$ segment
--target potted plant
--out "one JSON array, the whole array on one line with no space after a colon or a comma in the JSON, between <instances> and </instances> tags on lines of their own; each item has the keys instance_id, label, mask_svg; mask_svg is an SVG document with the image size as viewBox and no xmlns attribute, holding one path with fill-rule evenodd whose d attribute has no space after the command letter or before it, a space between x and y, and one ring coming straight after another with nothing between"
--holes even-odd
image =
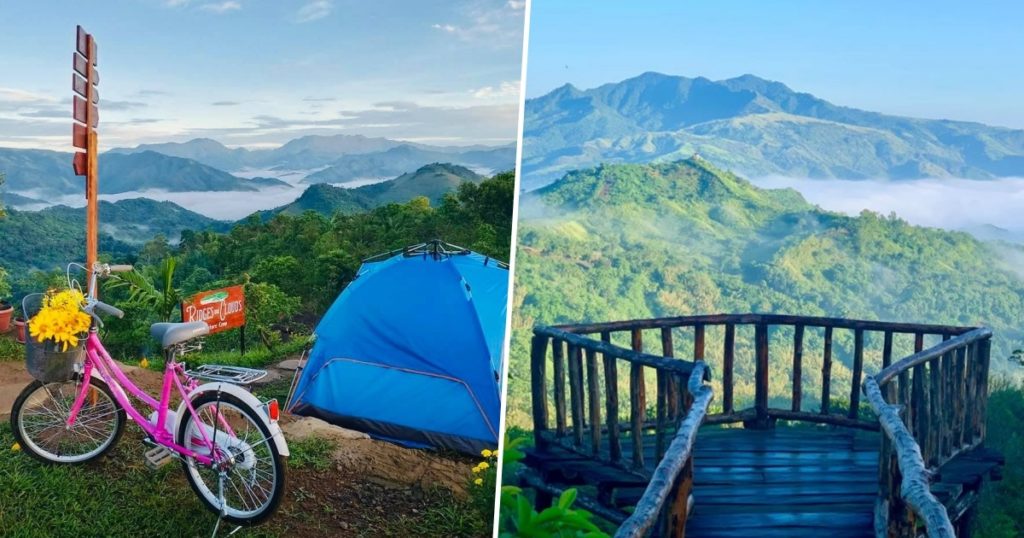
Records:
<instances>
[{"instance_id":1,"label":"potted plant","mask_svg":"<svg viewBox=\"0 0 1024 538\"><path fill-rule=\"evenodd\" d=\"M0 333L6 333L10 327L10 323L13 312L13 307L8 301L0 300ZM11 288L8 282L7 272L0 266L0 297L5 297L9 296L11 292Z\"/></svg>"},{"instance_id":2,"label":"potted plant","mask_svg":"<svg viewBox=\"0 0 1024 538\"><path fill-rule=\"evenodd\" d=\"M27 321L23 315L18 315L14 317L13 324L15 328L15 333L17 343L25 344L27 335L26 329Z\"/></svg>"},{"instance_id":3,"label":"potted plant","mask_svg":"<svg viewBox=\"0 0 1024 538\"><path fill-rule=\"evenodd\" d=\"M6 333L10 328L11 321L14 311L13 307L9 302L0 300L0 333Z\"/></svg>"}]
</instances>

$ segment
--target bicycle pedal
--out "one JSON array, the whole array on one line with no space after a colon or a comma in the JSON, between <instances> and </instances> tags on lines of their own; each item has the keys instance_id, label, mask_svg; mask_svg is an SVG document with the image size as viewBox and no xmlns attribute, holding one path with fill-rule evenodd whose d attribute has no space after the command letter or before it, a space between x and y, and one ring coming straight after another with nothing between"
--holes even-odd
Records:
<instances>
[{"instance_id":1,"label":"bicycle pedal","mask_svg":"<svg viewBox=\"0 0 1024 538\"><path fill-rule=\"evenodd\" d=\"M145 457L146 466L152 470L154 470L174 460L174 457L171 451L165 447L161 446L156 446L146 451L144 455Z\"/></svg>"}]
</instances>

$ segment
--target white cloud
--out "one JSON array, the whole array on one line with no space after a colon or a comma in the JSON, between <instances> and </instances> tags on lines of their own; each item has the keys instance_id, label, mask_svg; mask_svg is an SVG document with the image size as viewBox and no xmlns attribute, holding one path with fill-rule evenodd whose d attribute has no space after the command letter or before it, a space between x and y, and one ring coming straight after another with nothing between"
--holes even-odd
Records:
<instances>
[{"instance_id":1,"label":"white cloud","mask_svg":"<svg viewBox=\"0 0 1024 538\"><path fill-rule=\"evenodd\" d=\"M471 91L472 96L479 99L501 99L518 97L520 88L520 81L505 81L496 86L485 86Z\"/></svg>"},{"instance_id":2,"label":"white cloud","mask_svg":"<svg viewBox=\"0 0 1024 538\"><path fill-rule=\"evenodd\" d=\"M508 0L507 5L509 7L517 10L524 9L526 5L526 0Z\"/></svg>"},{"instance_id":3,"label":"white cloud","mask_svg":"<svg viewBox=\"0 0 1024 538\"><path fill-rule=\"evenodd\" d=\"M239 2L231 0L217 3L209 3L201 5L199 9L213 13L222 14L232 11L240 10L242 6Z\"/></svg>"},{"instance_id":4,"label":"white cloud","mask_svg":"<svg viewBox=\"0 0 1024 538\"><path fill-rule=\"evenodd\" d=\"M458 28L450 24L436 24L436 23L431 26L435 29L441 30L448 33L454 33L460 30Z\"/></svg>"},{"instance_id":5,"label":"white cloud","mask_svg":"<svg viewBox=\"0 0 1024 538\"><path fill-rule=\"evenodd\" d=\"M191 0L166 0L164 3L165 6L171 8L184 6L188 4Z\"/></svg>"},{"instance_id":6,"label":"white cloud","mask_svg":"<svg viewBox=\"0 0 1024 538\"><path fill-rule=\"evenodd\" d=\"M333 6L329 0L315 0L301 7L296 14L296 22L303 23L314 21L325 17L331 13Z\"/></svg>"},{"instance_id":7,"label":"white cloud","mask_svg":"<svg viewBox=\"0 0 1024 538\"><path fill-rule=\"evenodd\" d=\"M56 102L56 99L47 95L13 88L0 87L0 101L20 103Z\"/></svg>"}]
</instances>

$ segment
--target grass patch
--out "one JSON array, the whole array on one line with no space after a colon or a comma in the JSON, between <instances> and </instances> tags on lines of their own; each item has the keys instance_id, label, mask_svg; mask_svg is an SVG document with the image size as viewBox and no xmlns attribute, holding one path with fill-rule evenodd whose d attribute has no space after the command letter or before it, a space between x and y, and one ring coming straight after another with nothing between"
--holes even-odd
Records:
<instances>
[{"instance_id":1,"label":"grass patch","mask_svg":"<svg viewBox=\"0 0 1024 538\"><path fill-rule=\"evenodd\" d=\"M298 469L305 468L311 468L317 471L325 471L332 466L331 455L336 447L330 440L314 436L289 442L289 467Z\"/></svg>"},{"instance_id":2,"label":"grass patch","mask_svg":"<svg viewBox=\"0 0 1024 538\"><path fill-rule=\"evenodd\" d=\"M24 453L11 450L14 440L9 423L0 425L0 476L4 477L0 505L0 529L4 529L4 536L20 538L95 536L101 529L104 536L209 536L217 517L205 509L188 485L180 466L173 463L151 472L143 463L144 446L134 440L142 436L137 428L131 427L116 447L107 456L81 466L49 465L36 461ZM254 537L274 536L269 529L257 527L245 535Z\"/></svg>"},{"instance_id":3,"label":"grass patch","mask_svg":"<svg viewBox=\"0 0 1024 538\"><path fill-rule=\"evenodd\" d=\"M459 498L446 489L436 488L428 491L429 507L417 514L399 514L386 525L383 530L386 536L466 537L483 536L490 536L492 531L492 512L482 513L473 499L465 500ZM493 493L490 493L490 502L493 506Z\"/></svg>"},{"instance_id":4,"label":"grass patch","mask_svg":"<svg viewBox=\"0 0 1024 538\"><path fill-rule=\"evenodd\" d=\"M24 360L24 349L23 345L18 343L14 338L8 336L0 335L0 362L15 361Z\"/></svg>"}]
</instances>

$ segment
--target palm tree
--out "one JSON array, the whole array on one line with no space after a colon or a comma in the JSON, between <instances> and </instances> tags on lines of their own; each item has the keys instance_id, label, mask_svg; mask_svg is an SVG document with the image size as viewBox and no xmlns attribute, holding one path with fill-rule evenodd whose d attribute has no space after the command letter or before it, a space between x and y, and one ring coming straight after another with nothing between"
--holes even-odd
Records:
<instances>
[{"instance_id":1,"label":"palm tree","mask_svg":"<svg viewBox=\"0 0 1024 538\"><path fill-rule=\"evenodd\" d=\"M151 309L156 312L162 321L171 321L175 309L180 305L182 298L182 291L173 286L173 279L177 260L173 257L167 257L159 265L140 272L137 268L132 271L115 275L110 284L112 288L127 288L129 292L128 302L135 305Z\"/></svg>"}]
</instances>

